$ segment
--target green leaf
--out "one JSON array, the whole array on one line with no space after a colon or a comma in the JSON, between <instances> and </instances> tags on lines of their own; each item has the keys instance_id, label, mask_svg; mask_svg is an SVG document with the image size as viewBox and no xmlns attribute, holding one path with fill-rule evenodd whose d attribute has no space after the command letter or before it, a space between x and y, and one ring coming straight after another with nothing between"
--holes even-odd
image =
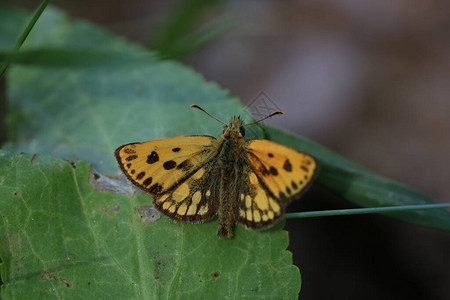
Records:
<instances>
[{"instance_id":1,"label":"green leaf","mask_svg":"<svg viewBox=\"0 0 450 300\"><path fill-rule=\"evenodd\" d=\"M151 197L144 195L130 197L109 192L96 192L89 184L90 165L81 161L74 167L66 161L46 156L13 155L0 150L0 207L2 207L0 228L1 236L0 246L2 289L2 299L166 299L201 299L230 298L296 299L300 286L299 271L292 263L291 254L285 250L288 241L287 233L281 230L283 223L270 230L258 231L249 231L240 226L236 228L236 238L229 240L218 239L215 235L216 221L195 225L177 224L164 217L150 224L143 223L137 207L148 205Z\"/></svg>"},{"instance_id":2,"label":"green leaf","mask_svg":"<svg viewBox=\"0 0 450 300\"><path fill-rule=\"evenodd\" d=\"M381 176L350 161L336 154L322 146L310 141L300 139L294 135L266 125L264 128L267 135L271 140L287 145L293 148L313 154L319 161L320 170L316 182L340 196L362 207L375 207L409 205L415 205L435 203L428 197L418 192L411 188ZM411 210L385 214L405 221L425 226L446 230L450 230L450 213L447 209L417 210Z\"/></svg>"}]
</instances>

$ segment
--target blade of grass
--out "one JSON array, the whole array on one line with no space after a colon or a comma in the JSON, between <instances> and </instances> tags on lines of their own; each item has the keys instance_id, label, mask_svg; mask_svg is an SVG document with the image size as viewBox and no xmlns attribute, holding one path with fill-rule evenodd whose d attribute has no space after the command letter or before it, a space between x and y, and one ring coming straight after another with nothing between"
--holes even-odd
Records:
<instances>
[{"instance_id":1,"label":"blade of grass","mask_svg":"<svg viewBox=\"0 0 450 300\"><path fill-rule=\"evenodd\" d=\"M207 25L203 32L198 29L204 24L208 14L213 10L217 10L217 8L225 2L222 0L189 0L187 1L181 1L177 7L173 10L167 21L160 29L153 41L151 47L166 59L170 58L174 59L178 59L191 53L220 36L225 32L230 29L230 26L226 26L217 22L211 25Z\"/></svg>"},{"instance_id":2,"label":"blade of grass","mask_svg":"<svg viewBox=\"0 0 450 300\"><path fill-rule=\"evenodd\" d=\"M43 67L58 68L82 68L103 67L112 68L121 65L128 66L134 63L142 64L145 63L150 63L157 60L157 56L147 52L139 54L134 54L122 51L82 48L78 49L56 48L42 48L40 49L34 49L19 51L0 51L0 61L25 65L31 65Z\"/></svg>"},{"instance_id":3,"label":"blade of grass","mask_svg":"<svg viewBox=\"0 0 450 300\"><path fill-rule=\"evenodd\" d=\"M166 59L181 59L185 57L222 36L223 35L234 27L234 25L227 22L221 22L216 24L212 25L205 29L194 32L190 35L182 38L174 43L170 48L166 49L159 49L161 58Z\"/></svg>"},{"instance_id":4,"label":"blade of grass","mask_svg":"<svg viewBox=\"0 0 450 300\"><path fill-rule=\"evenodd\" d=\"M285 215L287 219L298 218L320 217L325 216L332 216L353 215L362 214L383 213L404 211L411 210L436 209L441 208L445 208L450 207L450 203L443 204L416 205L397 206L387 207L366 208L350 209L331 210L315 211L309 212L287 213Z\"/></svg>"},{"instance_id":5,"label":"blade of grass","mask_svg":"<svg viewBox=\"0 0 450 300\"><path fill-rule=\"evenodd\" d=\"M16 51L20 49L26 39L36 23L40 16L47 6L49 1L50 0L44 0L40 5L34 14L32 18L23 32L19 38L14 48ZM0 79L2 78L9 65L9 63L5 63L1 66L0 71Z\"/></svg>"}]
</instances>

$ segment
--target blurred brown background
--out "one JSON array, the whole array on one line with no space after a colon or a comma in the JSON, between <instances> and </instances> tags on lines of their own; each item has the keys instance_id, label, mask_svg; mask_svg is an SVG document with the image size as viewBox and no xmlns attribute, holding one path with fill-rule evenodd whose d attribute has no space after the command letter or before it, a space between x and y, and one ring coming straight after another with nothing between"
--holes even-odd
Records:
<instances>
[{"instance_id":1,"label":"blurred brown background","mask_svg":"<svg viewBox=\"0 0 450 300\"><path fill-rule=\"evenodd\" d=\"M450 202L450 190L447 186L450 176L450 2L434 0L366 1L362 0L321 1L224 1L209 12L209 20L222 19L235 23L233 29L216 41L182 61L207 78L216 82L246 103L250 103L263 91L286 115L272 119L267 122L307 137L385 176L418 189L439 202ZM301 268L303 283L300 299L450 299L450 234L401 222L387 217L366 215L297 220L287 222L295 264ZM149 45L161 26L181 1L136 1L77 0L52 2L74 17L88 19L134 41ZM302 201L293 205L290 211L343 208L354 206L315 185ZM5 2L35 9L39 1L15 1Z\"/></svg>"}]
</instances>

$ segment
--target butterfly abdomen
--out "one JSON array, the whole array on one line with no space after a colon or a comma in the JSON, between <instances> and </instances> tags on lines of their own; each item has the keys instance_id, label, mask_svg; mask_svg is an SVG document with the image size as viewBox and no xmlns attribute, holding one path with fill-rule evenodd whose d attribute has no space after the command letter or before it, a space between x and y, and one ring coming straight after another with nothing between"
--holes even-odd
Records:
<instances>
[{"instance_id":1,"label":"butterfly abdomen","mask_svg":"<svg viewBox=\"0 0 450 300\"><path fill-rule=\"evenodd\" d=\"M245 141L241 136L240 138L232 137L232 138L225 132L221 149L218 156L217 166L220 170L220 190L219 194L218 225L217 236L230 238L232 235L232 227L235 220L235 212L237 208L240 192L238 189L239 185L237 181L242 177L246 164L245 160L246 156L242 155L245 150Z\"/></svg>"}]
</instances>

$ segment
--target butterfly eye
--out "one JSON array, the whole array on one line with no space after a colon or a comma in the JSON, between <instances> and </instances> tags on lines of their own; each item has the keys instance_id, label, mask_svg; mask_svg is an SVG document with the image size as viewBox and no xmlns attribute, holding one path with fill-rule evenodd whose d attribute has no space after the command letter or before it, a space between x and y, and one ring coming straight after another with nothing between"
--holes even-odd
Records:
<instances>
[{"instance_id":1,"label":"butterfly eye","mask_svg":"<svg viewBox=\"0 0 450 300\"><path fill-rule=\"evenodd\" d=\"M239 129L242 136L243 137L245 137L245 131L244 127L241 126L240 129Z\"/></svg>"}]
</instances>

